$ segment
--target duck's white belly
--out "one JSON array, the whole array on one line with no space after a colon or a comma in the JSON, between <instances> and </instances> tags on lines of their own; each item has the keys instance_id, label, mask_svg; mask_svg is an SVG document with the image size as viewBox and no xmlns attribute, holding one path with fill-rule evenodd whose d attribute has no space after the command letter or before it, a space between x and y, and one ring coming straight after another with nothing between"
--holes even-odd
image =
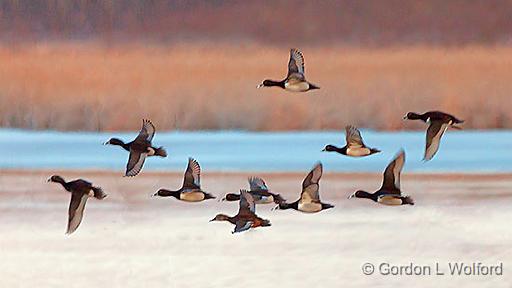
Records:
<instances>
[{"instance_id":1,"label":"duck's white belly","mask_svg":"<svg viewBox=\"0 0 512 288\"><path fill-rule=\"evenodd\" d=\"M298 206L298 210L308 213L313 213L318 212L322 210L322 206L321 203L311 203L313 202L305 203L301 203L299 202Z\"/></svg>"},{"instance_id":2,"label":"duck's white belly","mask_svg":"<svg viewBox=\"0 0 512 288\"><path fill-rule=\"evenodd\" d=\"M309 84L306 82L305 82L287 83L289 82L285 83L285 89L294 92L303 92L308 90L309 88Z\"/></svg>"},{"instance_id":3,"label":"duck's white belly","mask_svg":"<svg viewBox=\"0 0 512 288\"><path fill-rule=\"evenodd\" d=\"M204 193L200 192L184 192L180 194L180 200L186 201L189 202L198 202L204 200Z\"/></svg>"},{"instance_id":4,"label":"duck's white belly","mask_svg":"<svg viewBox=\"0 0 512 288\"><path fill-rule=\"evenodd\" d=\"M393 206L402 205L402 199L396 196L382 196L377 199L378 203L382 204L387 205Z\"/></svg>"},{"instance_id":5,"label":"duck's white belly","mask_svg":"<svg viewBox=\"0 0 512 288\"><path fill-rule=\"evenodd\" d=\"M370 154L370 149L366 148L348 148L346 152L349 156L357 157L366 156Z\"/></svg>"}]
</instances>

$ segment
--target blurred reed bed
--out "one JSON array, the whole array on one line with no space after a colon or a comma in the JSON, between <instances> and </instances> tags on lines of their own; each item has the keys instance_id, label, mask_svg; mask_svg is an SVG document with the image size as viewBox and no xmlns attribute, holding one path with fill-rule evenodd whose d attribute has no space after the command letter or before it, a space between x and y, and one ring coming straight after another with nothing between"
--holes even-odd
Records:
<instances>
[{"instance_id":1,"label":"blurred reed bed","mask_svg":"<svg viewBox=\"0 0 512 288\"><path fill-rule=\"evenodd\" d=\"M510 95L512 88L512 47L471 47L459 48L405 47L390 48L300 47L305 54L307 78L322 89L300 94L291 93L278 89L255 89L264 78L281 79L286 75L288 49L271 46L226 44L186 44L167 46L156 44L127 44L106 45L90 42L74 42L54 43L42 43L0 47L0 126L5 127L69 130L134 130L139 128L141 118L151 118L160 130L186 129L310 130L342 129L347 123L375 129L398 130L403 129L402 117L407 111L446 110L466 120L465 127L475 129L498 128L511 128ZM410 123L406 128L420 128L419 124Z\"/></svg>"}]
</instances>

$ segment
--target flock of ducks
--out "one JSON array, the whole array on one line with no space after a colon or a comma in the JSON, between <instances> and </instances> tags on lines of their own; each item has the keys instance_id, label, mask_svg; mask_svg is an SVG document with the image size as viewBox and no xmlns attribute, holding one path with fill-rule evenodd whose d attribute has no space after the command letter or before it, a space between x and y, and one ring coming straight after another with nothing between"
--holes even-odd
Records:
<instances>
[{"instance_id":1,"label":"flock of ducks","mask_svg":"<svg viewBox=\"0 0 512 288\"><path fill-rule=\"evenodd\" d=\"M243 232L252 228L271 226L270 221L256 216L255 204L265 204L274 203L278 206L272 209L283 210L292 209L306 213L315 213L335 207L330 204L320 201L319 184L323 171L322 163L317 163L308 174L302 182L302 189L299 199L289 203L278 194L271 192L264 180L258 177L248 178L249 190L242 189L239 194L231 193L226 194L222 201L238 201L239 205L238 214L231 216L219 214L209 221L227 221L235 226L233 233ZM405 161L405 152L401 149L384 170L381 188L372 193L361 190L354 192L349 198L365 198L380 204L393 206L404 205L414 205L413 199L409 196L402 194L400 187L400 177ZM156 130L152 122L148 120L143 120L142 127L137 137L132 141L127 143L117 138L112 138L103 144L120 146L129 153L125 176L132 177L137 175L141 172L146 158L152 156L167 157L167 151L162 147L155 147L152 143ZM80 179L67 182L61 177L53 174L47 181L62 184L65 190L71 193L71 198L68 213L67 235L73 233L79 226L82 220L87 199L91 197L101 200L107 196L100 187L96 187L86 180ZM438 151L441 138L448 128L462 129L456 125L465 122L449 114L438 111L430 111L422 114L410 112L405 116L403 120L421 120L428 124L426 135L426 143L423 161L430 161ZM188 165L184 175L182 187L177 190L160 189L152 196L157 197L173 197L179 200L189 202L198 202L217 198L202 190L200 179L201 169L199 163L194 158L189 158ZM291 49L287 77L281 81L265 80L257 87L277 87L294 92L303 92L321 88L305 80L304 56L298 49ZM366 146L359 130L354 126L346 126L346 145L340 148L333 145L328 145L321 151L334 152L351 157L365 157L382 151Z\"/></svg>"}]
</instances>

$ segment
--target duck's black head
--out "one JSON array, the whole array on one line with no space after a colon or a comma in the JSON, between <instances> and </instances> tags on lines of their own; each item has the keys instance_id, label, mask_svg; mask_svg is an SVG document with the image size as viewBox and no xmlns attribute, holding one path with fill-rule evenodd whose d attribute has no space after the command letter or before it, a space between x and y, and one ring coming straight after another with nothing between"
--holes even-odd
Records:
<instances>
[{"instance_id":1,"label":"duck's black head","mask_svg":"<svg viewBox=\"0 0 512 288\"><path fill-rule=\"evenodd\" d=\"M372 198L372 194L369 193L365 191L361 190L357 190L357 191L352 194L347 198L350 199L355 197L356 198Z\"/></svg>"},{"instance_id":2,"label":"duck's black head","mask_svg":"<svg viewBox=\"0 0 512 288\"><path fill-rule=\"evenodd\" d=\"M337 147L336 147L332 145L326 145L322 151L324 152L328 152L337 151Z\"/></svg>"},{"instance_id":3,"label":"duck's black head","mask_svg":"<svg viewBox=\"0 0 512 288\"><path fill-rule=\"evenodd\" d=\"M283 88L285 88L284 83L284 81L276 81L267 79L262 82L262 83L257 86L257 88L266 87L270 87L277 86Z\"/></svg>"},{"instance_id":4,"label":"duck's black head","mask_svg":"<svg viewBox=\"0 0 512 288\"><path fill-rule=\"evenodd\" d=\"M48 182L65 183L65 181L62 177L57 175L54 175L50 177L47 181Z\"/></svg>"},{"instance_id":5,"label":"duck's black head","mask_svg":"<svg viewBox=\"0 0 512 288\"><path fill-rule=\"evenodd\" d=\"M105 141L104 145L115 145L122 146L126 144L121 140L117 138L113 138L109 139L106 143Z\"/></svg>"},{"instance_id":6,"label":"duck's black head","mask_svg":"<svg viewBox=\"0 0 512 288\"><path fill-rule=\"evenodd\" d=\"M402 118L405 120L415 120L422 119L422 115L418 114L414 112L409 112Z\"/></svg>"}]
</instances>

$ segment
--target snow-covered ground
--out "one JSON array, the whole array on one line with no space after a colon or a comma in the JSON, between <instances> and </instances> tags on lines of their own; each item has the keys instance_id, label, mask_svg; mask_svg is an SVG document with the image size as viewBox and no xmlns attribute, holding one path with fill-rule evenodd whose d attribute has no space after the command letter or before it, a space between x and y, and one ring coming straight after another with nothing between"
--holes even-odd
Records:
<instances>
[{"instance_id":1,"label":"snow-covered ground","mask_svg":"<svg viewBox=\"0 0 512 288\"><path fill-rule=\"evenodd\" d=\"M290 171L301 172L309 169L317 161L323 161L327 171L350 172L377 172L382 170L397 151L402 147L406 150L407 156L406 171L427 172L512 172L512 131L448 131L443 138L439 152L432 161L425 163L421 162L425 143L425 132L378 132L365 130L362 135L367 145L381 149L382 153L361 159L348 158L337 154L320 152L326 144L344 145L344 131L328 132L287 132L281 133L227 132L157 132L154 141L155 146L165 146L170 156L165 159L152 158L147 161L144 170L181 171L186 166L187 157L195 157L206 171ZM0 148L3 152L0 162L0 168L105 169L124 170L128 154L119 147L101 145L111 137L118 137L125 140L132 140L137 133L64 133L49 131L36 132L32 131L0 129Z\"/></svg>"},{"instance_id":2,"label":"snow-covered ground","mask_svg":"<svg viewBox=\"0 0 512 288\"><path fill-rule=\"evenodd\" d=\"M236 202L229 203L212 200L202 203L183 203L173 199L149 198L159 187L176 188L182 183L182 173L144 173L134 178L121 177L115 172L82 172L62 171L61 175L68 179L82 177L102 186L110 196L101 201L93 199L88 200L83 223L72 236L64 236L70 195L55 183L45 183L52 171L0 172L0 287L120 287L249 287L326 287L415 287L477 287L508 288L512 282L512 232L510 228L512 195L512 175L404 175L402 180L403 190L415 198L416 206L397 207L381 206L366 200L346 198L356 189L374 190L380 186L381 176L377 174L326 174L319 183L322 200L336 207L316 214L304 214L293 211L270 211L272 205L258 205L257 214L272 221L272 226L232 235L233 226L227 223L208 223L218 213L235 214L238 208ZM252 173L215 173L203 174L203 188L219 197L247 186L246 177ZM271 173L262 175L270 187L288 200L296 200L300 191L300 184L306 173ZM503 276L450 276L448 265L455 262L478 263L485 265L503 265ZM445 275L403 276L379 275L382 263L399 266L411 264L433 267L437 264ZM372 263L377 269L371 277L363 274L362 265Z\"/></svg>"}]
</instances>

